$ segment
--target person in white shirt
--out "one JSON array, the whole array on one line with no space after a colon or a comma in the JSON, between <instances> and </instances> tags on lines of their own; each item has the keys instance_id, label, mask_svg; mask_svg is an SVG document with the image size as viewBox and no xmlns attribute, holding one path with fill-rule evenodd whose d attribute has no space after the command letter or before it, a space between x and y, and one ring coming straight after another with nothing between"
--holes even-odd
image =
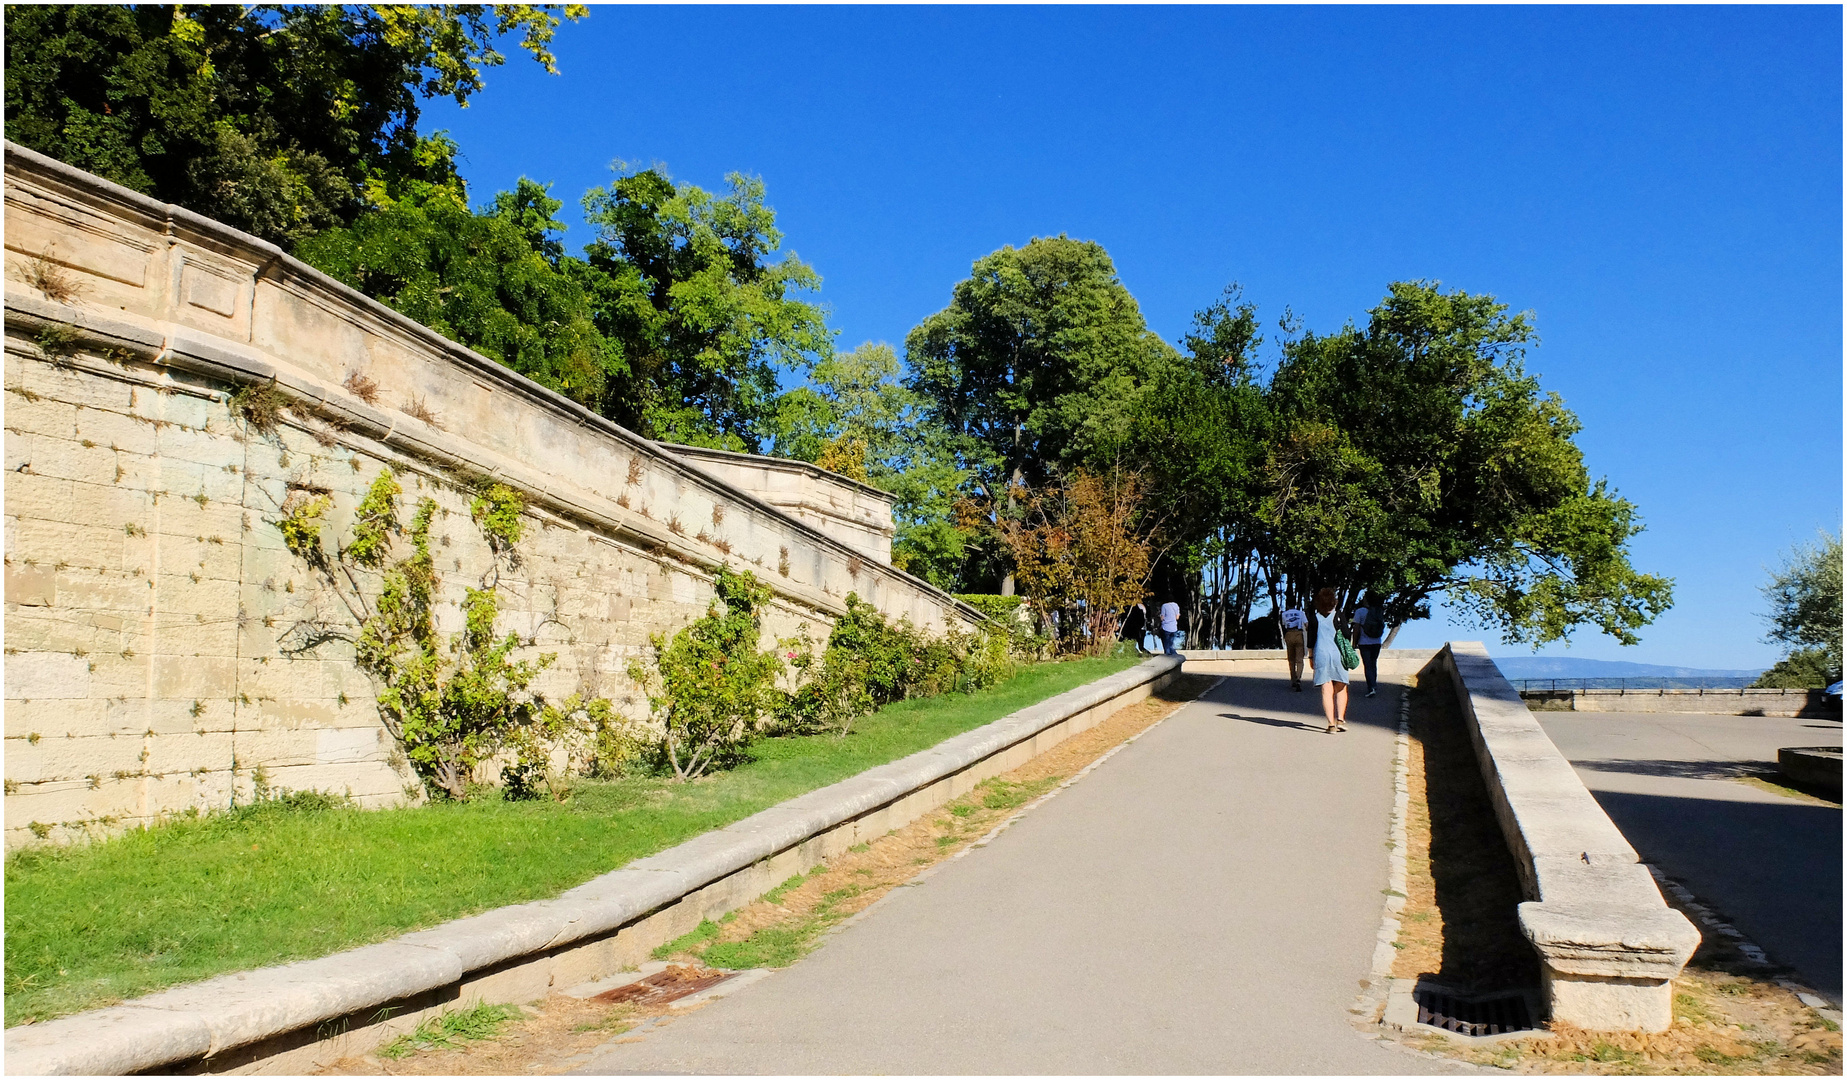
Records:
<instances>
[{"instance_id":1,"label":"person in white shirt","mask_svg":"<svg viewBox=\"0 0 1847 1080\"><path fill-rule=\"evenodd\" d=\"M1171 600L1162 604L1159 613L1159 619L1165 655L1178 655L1176 644L1178 636L1179 605Z\"/></svg>"},{"instance_id":2,"label":"person in white shirt","mask_svg":"<svg viewBox=\"0 0 1847 1080\"><path fill-rule=\"evenodd\" d=\"M1306 652L1305 632L1307 625L1307 614L1298 607L1290 607L1282 612L1281 619L1293 690L1299 692L1301 688L1301 678Z\"/></svg>"},{"instance_id":3,"label":"person in white shirt","mask_svg":"<svg viewBox=\"0 0 1847 1080\"><path fill-rule=\"evenodd\" d=\"M1377 665L1385 633L1383 604L1376 595L1368 592L1363 606L1354 611L1352 625L1357 635L1357 650L1361 657L1368 689L1365 696L1369 698L1376 697Z\"/></svg>"}]
</instances>

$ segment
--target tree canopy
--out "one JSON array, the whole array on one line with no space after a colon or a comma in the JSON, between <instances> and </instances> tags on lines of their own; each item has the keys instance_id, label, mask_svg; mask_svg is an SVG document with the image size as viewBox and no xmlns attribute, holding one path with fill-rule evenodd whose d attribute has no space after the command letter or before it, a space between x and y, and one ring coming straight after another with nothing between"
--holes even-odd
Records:
<instances>
[{"instance_id":1,"label":"tree canopy","mask_svg":"<svg viewBox=\"0 0 1847 1080\"><path fill-rule=\"evenodd\" d=\"M1321 586L1333 586L1350 608L1368 591L1381 598L1392 626L1428 616L1435 597L1509 641L1544 644L1587 624L1626 643L1671 604L1672 582L1631 567L1627 541L1640 530L1635 506L1589 475L1575 441L1579 421L1523 367L1534 337L1531 318L1494 299L1421 281L1395 282L1363 323L1324 334L1305 332L1286 314L1277 363L1261 371L1257 315L1235 286L1201 311L1176 351L1149 333L1100 246L1060 237L994 253L954 290L950 307L924 320L907 339L912 385L971 477L978 510L960 514L965 585L996 579L997 557L1046 578L1039 560L991 537L1027 535L1005 518L1017 505L1042 506L1077 469L1134 479L1139 530L1157 557L1148 565L1163 592L1208 612L1219 640L1246 639L1257 600L1299 603Z\"/></svg>"},{"instance_id":2,"label":"tree canopy","mask_svg":"<svg viewBox=\"0 0 1847 1080\"><path fill-rule=\"evenodd\" d=\"M1399 282L1370 313L1366 326L1290 340L1268 390L1277 430L1263 465L1259 512L1278 571L1303 585L1334 585L1350 603L1367 587L1381 594L1393 624L1427 616L1429 599L1438 593L1510 642L1546 643L1588 623L1626 644L1671 603L1671 582L1632 570L1626 541L1639 530L1633 505L1589 477L1573 439L1580 427L1574 415L1522 368L1532 320L1489 297L1443 291L1432 282Z\"/></svg>"},{"instance_id":3,"label":"tree canopy","mask_svg":"<svg viewBox=\"0 0 1847 1080\"><path fill-rule=\"evenodd\" d=\"M794 255L771 261L782 241L761 180L733 172L723 197L671 179L658 169L620 173L611 187L593 189L583 197L587 220L597 229L597 239L584 249L599 330L620 348L628 363L605 399L604 414L650 437L723 448L756 450L761 439L773 436L779 371L804 368L832 353L832 336L821 308L797 296L820 288L820 276Z\"/></svg>"},{"instance_id":4,"label":"tree canopy","mask_svg":"<svg viewBox=\"0 0 1847 1080\"><path fill-rule=\"evenodd\" d=\"M911 388L925 398L927 416L950 434L962 463L986 492L999 497L1010 483L1042 484L1059 471L1122 443L1133 417L1125 406L1174 350L1148 329L1137 304L1117 276L1113 263L1100 244L1061 237L1034 239L1022 248L1005 247L975 263L970 277L954 286L950 305L913 328L906 340Z\"/></svg>"},{"instance_id":5,"label":"tree canopy","mask_svg":"<svg viewBox=\"0 0 1847 1080\"><path fill-rule=\"evenodd\" d=\"M370 185L403 175L441 182L454 174L451 154L432 154L416 131L420 98L447 97L464 104L482 88L482 70L506 61L493 44L503 34L518 33L521 48L549 70L556 70L549 47L560 18L579 19L582 5L258 5L9 5L5 10L5 117L7 138L129 187L178 204L285 246L363 212Z\"/></svg>"},{"instance_id":6,"label":"tree canopy","mask_svg":"<svg viewBox=\"0 0 1847 1080\"><path fill-rule=\"evenodd\" d=\"M1772 605L1766 616L1771 628L1767 640L1787 647L1790 651L1756 685L1795 687L1825 686L1841 679L1843 666L1842 639L1843 553L1840 535L1823 531L1815 543L1797 546L1772 573L1762 592Z\"/></svg>"},{"instance_id":7,"label":"tree canopy","mask_svg":"<svg viewBox=\"0 0 1847 1080\"><path fill-rule=\"evenodd\" d=\"M553 217L562 204L537 183L523 177L513 192L502 192L478 212L468 208L459 182L442 185L410 180L397 197L382 193L375 209L348 226L331 229L304 240L297 253L306 261L414 319L593 409L605 404L611 382L627 372L622 350L597 330L594 286L568 263L556 238L564 227Z\"/></svg>"},{"instance_id":8,"label":"tree canopy","mask_svg":"<svg viewBox=\"0 0 1847 1080\"><path fill-rule=\"evenodd\" d=\"M1375 592L1394 626L1428 615L1437 597L1512 642L1548 643L1589 625L1626 643L1671 604L1672 582L1631 567L1628 542L1640 529L1637 508L1584 466L1575 415L1524 368L1533 320L1496 300L1421 281L1396 281L1366 317L1326 333L1306 332L1285 312L1280 340L1266 353L1256 310L1233 285L1200 311L1176 348L1153 333L1102 245L1060 234L987 254L905 338L903 357L883 343L836 354L816 270L783 247L762 179L731 173L721 193L628 165L582 197L591 240L573 255L550 187L531 178L473 204L446 134L419 132L420 102L441 96L467 104L508 38L550 71L555 28L586 13L579 5L10 6L6 10L6 135L37 150L274 241L363 292L649 438L797 457L885 489L895 497L894 563L944 588L974 592L1026 574L1099 634L1103 607L1151 583L1195 612L1195 629L1218 642L1254 642L1256 604L1297 602L1332 584L1348 606ZM1791 568L1773 583L1777 639L1839 672L1839 544L1833 540L1833 638L1810 610L1820 570ZM1054 566L1051 547L1098 566Z\"/></svg>"}]
</instances>

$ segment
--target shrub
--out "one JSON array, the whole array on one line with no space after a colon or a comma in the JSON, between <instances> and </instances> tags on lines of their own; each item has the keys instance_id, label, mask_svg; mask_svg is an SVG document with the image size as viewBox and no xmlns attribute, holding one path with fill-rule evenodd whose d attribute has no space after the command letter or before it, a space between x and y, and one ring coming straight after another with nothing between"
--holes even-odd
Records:
<instances>
[{"instance_id":1,"label":"shrub","mask_svg":"<svg viewBox=\"0 0 1847 1080\"><path fill-rule=\"evenodd\" d=\"M1839 677L1826 650L1819 648L1797 649L1761 675L1751 686L1755 688L1779 688L1798 689L1827 687Z\"/></svg>"},{"instance_id":2,"label":"shrub","mask_svg":"<svg viewBox=\"0 0 1847 1080\"><path fill-rule=\"evenodd\" d=\"M1021 595L1005 596L994 594L958 594L957 598L973 607L994 622L997 630L1005 636L1005 647L1016 659L1029 662L1043 659L1052 643L1050 637L1040 631L1034 608Z\"/></svg>"},{"instance_id":3,"label":"shrub","mask_svg":"<svg viewBox=\"0 0 1847 1080\"><path fill-rule=\"evenodd\" d=\"M951 692L971 692L1009 677L1014 671L1007 635L982 632L967 633L953 627L942 638L931 638L904 618L892 624L870 605L849 592L846 613L834 624L823 654L817 662L807 646L788 655L801 676L799 688L788 696L783 718L789 730L833 730L842 736L850 732L853 719L896 701Z\"/></svg>"},{"instance_id":4,"label":"shrub","mask_svg":"<svg viewBox=\"0 0 1847 1080\"><path fill-rule=\"evenodd\" d=\"M668 639L662 634L651 635L656 671L650 674L639 662L630 663L629 676L646 689L651 710L664 729L658 755L680 781L695 779L711 767L741 761L750 743L782 709L776 682L784 669L783 656L775 651L760 651L761 607L770 600L771 590L748 571L734 572L721 565L713 582L716 594L706 614Z\"/></svg>"}]
</instances>

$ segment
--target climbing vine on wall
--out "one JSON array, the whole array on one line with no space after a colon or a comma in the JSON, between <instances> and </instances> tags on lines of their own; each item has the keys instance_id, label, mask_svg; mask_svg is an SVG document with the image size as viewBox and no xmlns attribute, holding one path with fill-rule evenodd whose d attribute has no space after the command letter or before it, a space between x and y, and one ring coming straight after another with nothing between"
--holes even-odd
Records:
<instances>
[{"instance_id":1,"label":"climbing vine on wall","mask_svg":"<svg viewBox=\"0 0 1847 1080\"><path fill-rule=\"evenodd\" d=\"M309 565L352 618L346 625L304 619L292 632L288 651L301 652L333 639L351 642L358 664L377 682L380 716L425 784L443 796L463 801L480 764L510 754L501 774L507 798L536 795L553 747L609 749L622 720L606 700L574 696L554 707L530 689L534 679L557 659L554 652L523 660L514 658L523 643L515 633L497 633L500 573L516 564L524 503L518 492L502 483L478 484L469 509L489 548L490 562L479 587L467 587L461 605L463 629L447 636L436 630L435 607L438 585L429 533L440 508L427 496L416 501L407 526L399 519L403 487L387 468L378 475L356 509L348 539L328 546L325 517L332 496L299 491L290 497L277 524L290 551Z\"/></svg>"}]
</instances>

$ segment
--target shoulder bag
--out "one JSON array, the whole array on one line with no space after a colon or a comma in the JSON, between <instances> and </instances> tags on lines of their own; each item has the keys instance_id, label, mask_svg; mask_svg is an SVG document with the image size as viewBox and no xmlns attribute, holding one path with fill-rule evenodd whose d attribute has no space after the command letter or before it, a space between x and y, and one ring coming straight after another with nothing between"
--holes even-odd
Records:
<instances>
[{"instance_id":1,"label":"shoulder bag","mask_svg":"<svg viewBox=\"0 0 1847 1080\"><path fill-rule=\"evenodd\" d=\"M1337 630L1335 639L1344 667L1349 671L1359 668L1361 664L1361 659L1345 633Z\"/></svg>"}]
</instances>

